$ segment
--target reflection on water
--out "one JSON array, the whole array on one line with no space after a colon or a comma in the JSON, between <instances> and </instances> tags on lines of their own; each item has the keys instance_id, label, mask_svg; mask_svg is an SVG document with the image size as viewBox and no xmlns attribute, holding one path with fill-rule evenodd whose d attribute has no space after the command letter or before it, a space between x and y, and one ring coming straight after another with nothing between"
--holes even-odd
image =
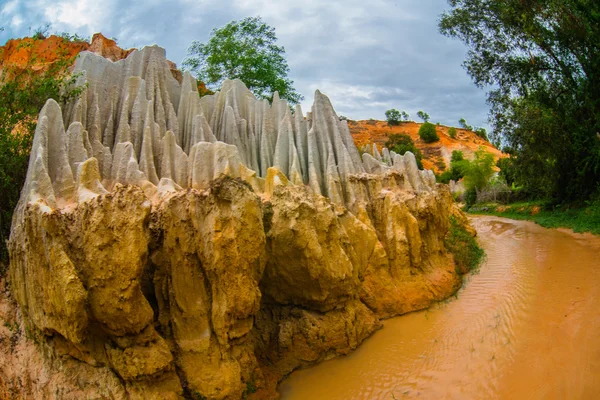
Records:
<instances>
[{"instance_id":1,"label":"reflection on water","mask_svg":"<svg viewBox=\"0 0 600 400\"><path fill-rule=\"evenodd\" d=\"M600 238L573 234L562 231L544 229L532 223L491 217L477 217L472 219L488 257L479 274L467 277L464 286L455 297L428 310L409 314L386 321L383 329L377 332L352 354L292 374L279 388L283 399L501 399L600 399Z\"/></svg>"}]
</instances>

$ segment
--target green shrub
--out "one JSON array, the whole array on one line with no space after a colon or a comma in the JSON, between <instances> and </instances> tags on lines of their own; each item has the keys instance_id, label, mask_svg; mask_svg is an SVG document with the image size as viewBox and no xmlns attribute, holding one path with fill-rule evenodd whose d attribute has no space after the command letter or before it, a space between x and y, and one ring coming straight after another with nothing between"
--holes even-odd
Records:
<instances>
[{"instance_id":1,"label":"green shrub","mask_svg":"<svg viewBox=\"0 0 600 400\"><path fill-rule=\"evenodd\" d=\"M494 159L492 154L485 151L484 147L480 147L475 153L475 157L473 161L469 162L468 167L464 172L465 181L464 182L467 189L481 190L487 186L491 177L493 176L494 172L493 168L495 164Z\"/></svg>"},{"instance_id":2,"label":"green shrub","mask_svg":"<svg viewBox=\"0 0 600 400\"><path fill-rule=\"evenodd\" d=\"M75 77L69 77L65 75L68 66L72 65L74 59L68 57L67 45L61 46L55 51L59 52L60 59L42 71L36 71L29 65L22 69L5 66L0 76L0 191L2 195L0 199L0 265L8 260L8 252L5 244L10 232L13 211L18 201L21 189L25 180L30 152L39 112L47 99L52 98L61 103L80 93L83 88L74 88ZM40 39L45 35L48 28L36 31L35 36Z\"/></svg>"},{"instance_id":3,"label":"green shrub","mask_svg":"<svg viewBox=\"0 0 600 400\"><path fill-rule=\"evenodd\" d=\"M516 180L517 176L517 169L515 165L513 157L505 157L497 159L496 166L500 169L499 176L505 181L508 186L513 186L513 184Z\"/></svg>"},{"instance_id":4,"label":"green shrub","mask_svg":"<svg viewBox=\"0 0 600 400\"><path fill-rule=\"evenodd\" d=\"M448 184L452 178L452 169L450 169L443 172L438 176L436 177L436 181L440 183L443 183Z\"/></svg>"},{"instance_id":5,"label":"green shrub","mask_svg":"<svg viewBox=\"0 0 600 400\"><path fill-rule=\"evenodd\" d=\"M488 139L487 130L484 128L476 128L475 131L476 135L480 137L487 141L489 141Z\"/></svg>"},{"instance_id":6,"label":"green shrub","mask_svg":"<svg viewBox=\"0 0 600 400\"><path fill-rule=\"evenodd\" d=\"M435 142L439 140L439 136L437 134L435 125L428 122L424 122L419 129L419 135L421 139L422 140L426 143L430 143Z\"/></svg>"},{"instance_id":7,"label":"green shrub","mask_svg":"<svg viewBox=\"0 0 600 400\"><path fill-rule=\"evenodd\" d=\"M484 260L485 254L484 250L479 246L476 240L457 220L454 216L450 216L450 227L445 239L445 246L448 251L453 254L456 266L457 272L463 273L470 272L477 272L479 267Z\"/></svg>"},{"instance_id":8,"label":"green shrub","mask_svg":"<svg viewBox=\"0 0 600 400\"><path fill-rule=\"evenodd\" d=\"M464 195L465 204L467 210L473 206L476 203L477 199L477 190L473 188L469 188L471 189L467 189Z\"/></svg>"},{"instance_id":9,"label":"green shrub","mask_svg":"<svg viewBox=\"0 0 600 400\"><path fill-rule=\"evenodd\" d=\"M458 150L454 150L452 153L451 158L451 163L453 162L457 162L465 160L464 159L464 155L462 151Z\"/></svg>"},{"instance_id":10,"label":"green shrub","mask_svg":"<svg viewBox=\"0 0 600 400\"><path fill-rule=\"evenodd\" d=\"M452 127L451 126L448 130L448 134L450 138L455 139L457 135L457 131L456 128Z\"/></svg>"},{"instance_id":11,"label":"green shrub","mask_svg":"<svg viewBox=\"0 0 600 400\"><path fill-rule=\"evenodd\" d=\"M402 115L401 112L395 109L390 109L386 111L385 112L386 119L389 125L399 125L402 119Z\"/></svg>"},{"instance_id":12,"label":"green shrub","mask_svg":"<svg viewBox=\"0 0 600 400\"><path fill-rule=\"evenodd\" d=\"M393 151L398 154L403 155L408 151L414 154L418 165L419 169L423 169L422 162L422 153L415 145L413 139L407 134L403 133L401 134L393 134L389 135L389 139L385 145L389 150Z\"/></svg>"}]
</instances>

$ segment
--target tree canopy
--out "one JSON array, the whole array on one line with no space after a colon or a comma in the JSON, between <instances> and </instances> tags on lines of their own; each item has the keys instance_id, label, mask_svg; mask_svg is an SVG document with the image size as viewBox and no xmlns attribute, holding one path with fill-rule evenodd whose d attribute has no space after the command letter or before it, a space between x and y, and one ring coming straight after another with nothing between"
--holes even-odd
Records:
<instances>
[{"instance_id":1,"label":"tree canopy","mask_svg":"<svg viewBox=\"0 0 600 400\"><path fill-rule=\"evenodd\" d=\"M399 125L399 124L402 120L402 116L401 112L395 109L390 109L385 111L385 113L386 119L389 125Z\"/></svg>"},{"instance_id":2,"label":"tree canopy","mask_svg":"<svg viewBox=\"0 0 600 400\"><path fill-rule=\"evenodd\" d=\"M451 9L442 15L439 25L442 34L461 39L470 47L463 65L478 87L489 87L490 120L494 129L490 137L498 146L505 145L511 150L516 182L533 195L564 201L589 197L597 190L600 182L600 58L600 2L588 0L449 0Z\"/></svg>"},{"instance_id":3,"label":"tree canopy","mask_svg":"<svg viewBox=\"0 0 600 400\"><path fill-rule=\"evenodd\" d=\"M436 126L433 124L429 122L424 122L420 127L418 133L421 139L426 143L431 143L435 142L439 140L439 136L437 134Z\"/></svg>"},{"instance_id":4,"label":"tree canopy","mask_svg":"<svg viewBox=\"0 0 600 400\"><path fill-rule=\"evenodd\" d=\"M238 21L232 21L223 27L213 29L208 42L204 43L197 41L192 42L188 50L188 54L183 63L184 68L194 72L197 78L203 81L212 89L218 89L225 79L240 78L256 96L269 99L276 90L281 97L294 104L299 102L304 98L293 88L293 81L288 78L289 69L285 56L285 48L276 44L277 40L274 28L264 23L260 17L248 17Z\"/></svg>"}]
</instances>

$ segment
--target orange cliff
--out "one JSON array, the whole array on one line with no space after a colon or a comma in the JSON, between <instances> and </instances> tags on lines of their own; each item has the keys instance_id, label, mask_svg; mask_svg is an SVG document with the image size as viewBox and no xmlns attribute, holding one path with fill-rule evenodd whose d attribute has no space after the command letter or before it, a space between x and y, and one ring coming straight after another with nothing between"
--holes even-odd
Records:
<instances>
[{"instance_id":1,"label":"orange cliff","mask_svg":"<svg viewBox=\"0 0 600 400\"><path fill-rule=\"evenodd\" d=\"M436 124L436 131L440 140L433 143L426 143L421 140L418 133L421 123L411 122L402 122L396 126L390 126L386 121L368 120L353 121L349 120L348 125L356 146L360 148L366 145L375 143L380 150L384 147L391 134L408 134L415 143L416 147L423 153L422 163L424 168L432 170L436 173L440 173L449 167L453 150L463 151L465 158L472 159L474 153L481 146L488 152L493 154L495 161L504 154L487 141L478 136L475 132L456 127L457 134L453 140L448 134L449 127Z\"/></svg>"},{"instance_id":2,"label":"orange cliff","mask_svg":"<svg viewBox=\"0 0 600 400\"><path fill-rule=\"evenodd\" d=\"M59 61L73 59L82 51L90 51L114 62L125 58L135 49L121 49L114 40L107 38L100 33L94 34L90 43L83 41L72 41L59 36L53 35L43 39L28 37L20 39L10 39L5 45L0 47L0 75L6 68L25 69L30 69L34 71L41 71L46 70ZM183 75L174 62L168 61L169 67L174 77L181 83Z\"/></svg>"}]
</instances>

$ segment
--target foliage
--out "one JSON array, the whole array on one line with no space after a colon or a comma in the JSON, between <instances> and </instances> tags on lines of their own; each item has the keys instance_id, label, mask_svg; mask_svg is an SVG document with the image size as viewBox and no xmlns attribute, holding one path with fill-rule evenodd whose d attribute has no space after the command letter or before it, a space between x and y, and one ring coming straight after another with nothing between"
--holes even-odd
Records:
<instances>
[{"instance_id":1,"label":"foliage","mask_svg":"<svg viewBox=\"0 0 600 400\"><path fill-rule=\"evenodd\" d=\"M464 183L467 190L480 190L488 185L490 179L494 173L493 167L495 166L493 155L487 152L481 147L476 152L473 161L469 162L468 166L464 172Z\"/></svg>"},{"instance_id":2,"label":"foliage","mask_svg":"<svg viewBox=\"0 0 600 400\"><path fill-rule=\"evenodd\" d=\"M460 180L468 169L470 164L469 160L465 160L462 151L454 150L452 154L450 165L450 169L444 172L439 176L438 181L442 183L448 184L452 179L456 182Z\"/></svg>"},{"instance_id":3,"label":"foliage","mask_svg":"<svg viewBox=\"0 0 600 400\"><path fill-rule=\"evenodd\" d=\"M512 186L516 179L517 173L517 169L514 162L514 159L510 157L506 157L497 159L496 166L500 169L499 176L505 181L508 186Z\"/></svg>"},{"instance_id":4,"label":"foliage","mask_svg":"<svg viewBox=\"0 0 600 400\"><path fill-rule=\"evenodd\" d=\"M472 189L467 189L464 194L464 200L466 205L466 209L469 210L476 203L477 199L477 192L475 188L470 188Z\"/></svg>"},{"instance_id":5,"label":"foliage","mask_svg":"<svg viewBox=\"0 0 600 400\"><path fill-rule=\"evenodd\" d=\"M445 246L448 251L453 254L456 267L458 272L464 273L469 272L476 272L483 261L485 257L485 252L478 244L476 240L458 221L454 216L450 216L450 227L445 239Z\"/></svg>"},{"instance_id":6,"label":"foliage","mask_svg":"<svg viewBox=\"0 0 600 400\"><path fill-rule=\"evenodd\" d=\"M183 63L184 67L196 73L197 78L205 82L215 90L219 88L225 79L240 78L256 96L269 99L276 90L280 97L294 104L299 102L304 98L293 88L293 81L288 78L289 69L285 56L285 48L276 45L277 38L275 34L275 29L264 23L260 17L248 17L238 21L232 21L222 28L214 28L207 43L195 41L190 45L187 56Z\"/></svg>"},{"instance_id":7,"label":"foliage","mask_svg":"<svg viewBox=\"0 0 600 400\"><path fill-rule=\"evenodd\" d=\"M473 128L472 126L467 124L467 122L464 118L460 118L458 122L460 127L467 130L473 130Z\"/></svg>"},{"instance_id":8,"label":"foliage","mask_svg":"<svg viewBox=\"0 0 600 400\"><path fill-rule=\"evenodd\" d=\"M403 121L409 121L410 116L407 112L403 111L401 111L401 117Z\"/></svg>"},{"instance_id":9,"label":"foliage","mask_svg":"<svg viewBox=\"0 0 600 400\"><path fill-rule=\"evenodd\" d=\"M429 122L430 118L429 114L422 111L418 111L417 114L417 116L425 122Z\"/></svg>"},{"instance_id":10,"label":"foliage","mask_svg":"<svg viewBox=\"0 0 600 400\"><path fill-rule=\"evenodd\" d=\"M457 131L456 128L452 127L451 126L448 130L448 134L450 138L455 139L457 135Z\"/></svg>"},{"instance_id":11,"label":"foliage","mask_svg":"<svg viewBox=\"0 0 600 400\"><path fill-rule=\"evenodd\" d=\"M250 380L246 382L246 388L243 393L242 396L243 399L246 399L250 393L251 394L256 393L258 389L254 380Z\"/></svg>"},{"instance_id":12,"label":"foliage","mask_svg":"<svg viewBox=\"0 0 600 400\"><path fill-rule=\"evenodd\" d=\"M418 132L421 139L426 143L430 143L435 142L439 140L439 136L437 134L435 125L428 122L424 122L420 127Z\"/></svg>"},{"instance_id":13,"label":"foliage","mask_svg":"<svg viewBox=\"0 0 600 400\"><path fill-rule=\"evenodd\" d=\"M493 0L450 0L451 10L443 15L440 21L440 29L443 34L461 39L470 47L464 65L478 87L492 87L487 99L491 106L490 119L493 125L492 140L510 145L512 149L513 162L517 171L515 182L530 192L562 202L591 197L600 184L600 111L600 2L576 0L508 0L500 2Z\"/></svg>"},{"instance_id":14,"label":"foliage","mask_svg":"<svg viewBox=\"0 0 600 400\"><path fill-rule=\"evenodd\" d=\"M399 124L402 120L402 116L401 112L395 109L390 109L385 111L385 113L386 119L389 125L399 125Z\"/></svg>"},{"instance_id":15,"label":"foliage","mask_svg":"<svg viewBox=\"0 0 600 400\"><path fill-rule=\"evenodd\" d=\"M487 141L490 139L488 139L487 130L484 128L476 128L475 131L476 135L480 137Z\"/></svg>"},{"instance_id":16,"label":"foliage","mask_svg":"<svg viewBox=\"0 0 600 400\"><path fill-rule=\"evenodd\" d=\"M385 145L389 150L393 151L398 154L403 155L408 151L414 154L416 159L418 168L423 170L422 161L422 152L415 146L414 142L410 136L405 133L400 134L393 134L389 135L389 138Z\"/></svg>"},{"instance_id":17,"label":"foliage","mask_svg":"<svg viewBox=\"0 0 600 400\"><path fill-rule=\"evenodd\" d=\"M53 98L62 103L68 99L79 94L83 88L74 88L75 77L70 77L65 75L68 66L72 65L74 59L68 57L68 51L66 45L58 49L59 55L59 60L41 71L35 71L30 67L38 62L35 58L29 59L29 65L23 69L5 66L0 76L0 191L2 195L0 199L0 263L7 261L8 255L5 243L8 237L12 220L12 213L17 204L26 175L30 150L39 112L48 98Z\"/></svg>"},{"instance_id":18,"label":"foliage","mask_svg":"<svg viewBox=\"0 0 600 400\"><path fill-rule=\"evenodd\" d=\"M451 157L451 162L459 162L464 160L464 155L462 151L458 150L453 150Z\"/></svg>"}]
</instances>

